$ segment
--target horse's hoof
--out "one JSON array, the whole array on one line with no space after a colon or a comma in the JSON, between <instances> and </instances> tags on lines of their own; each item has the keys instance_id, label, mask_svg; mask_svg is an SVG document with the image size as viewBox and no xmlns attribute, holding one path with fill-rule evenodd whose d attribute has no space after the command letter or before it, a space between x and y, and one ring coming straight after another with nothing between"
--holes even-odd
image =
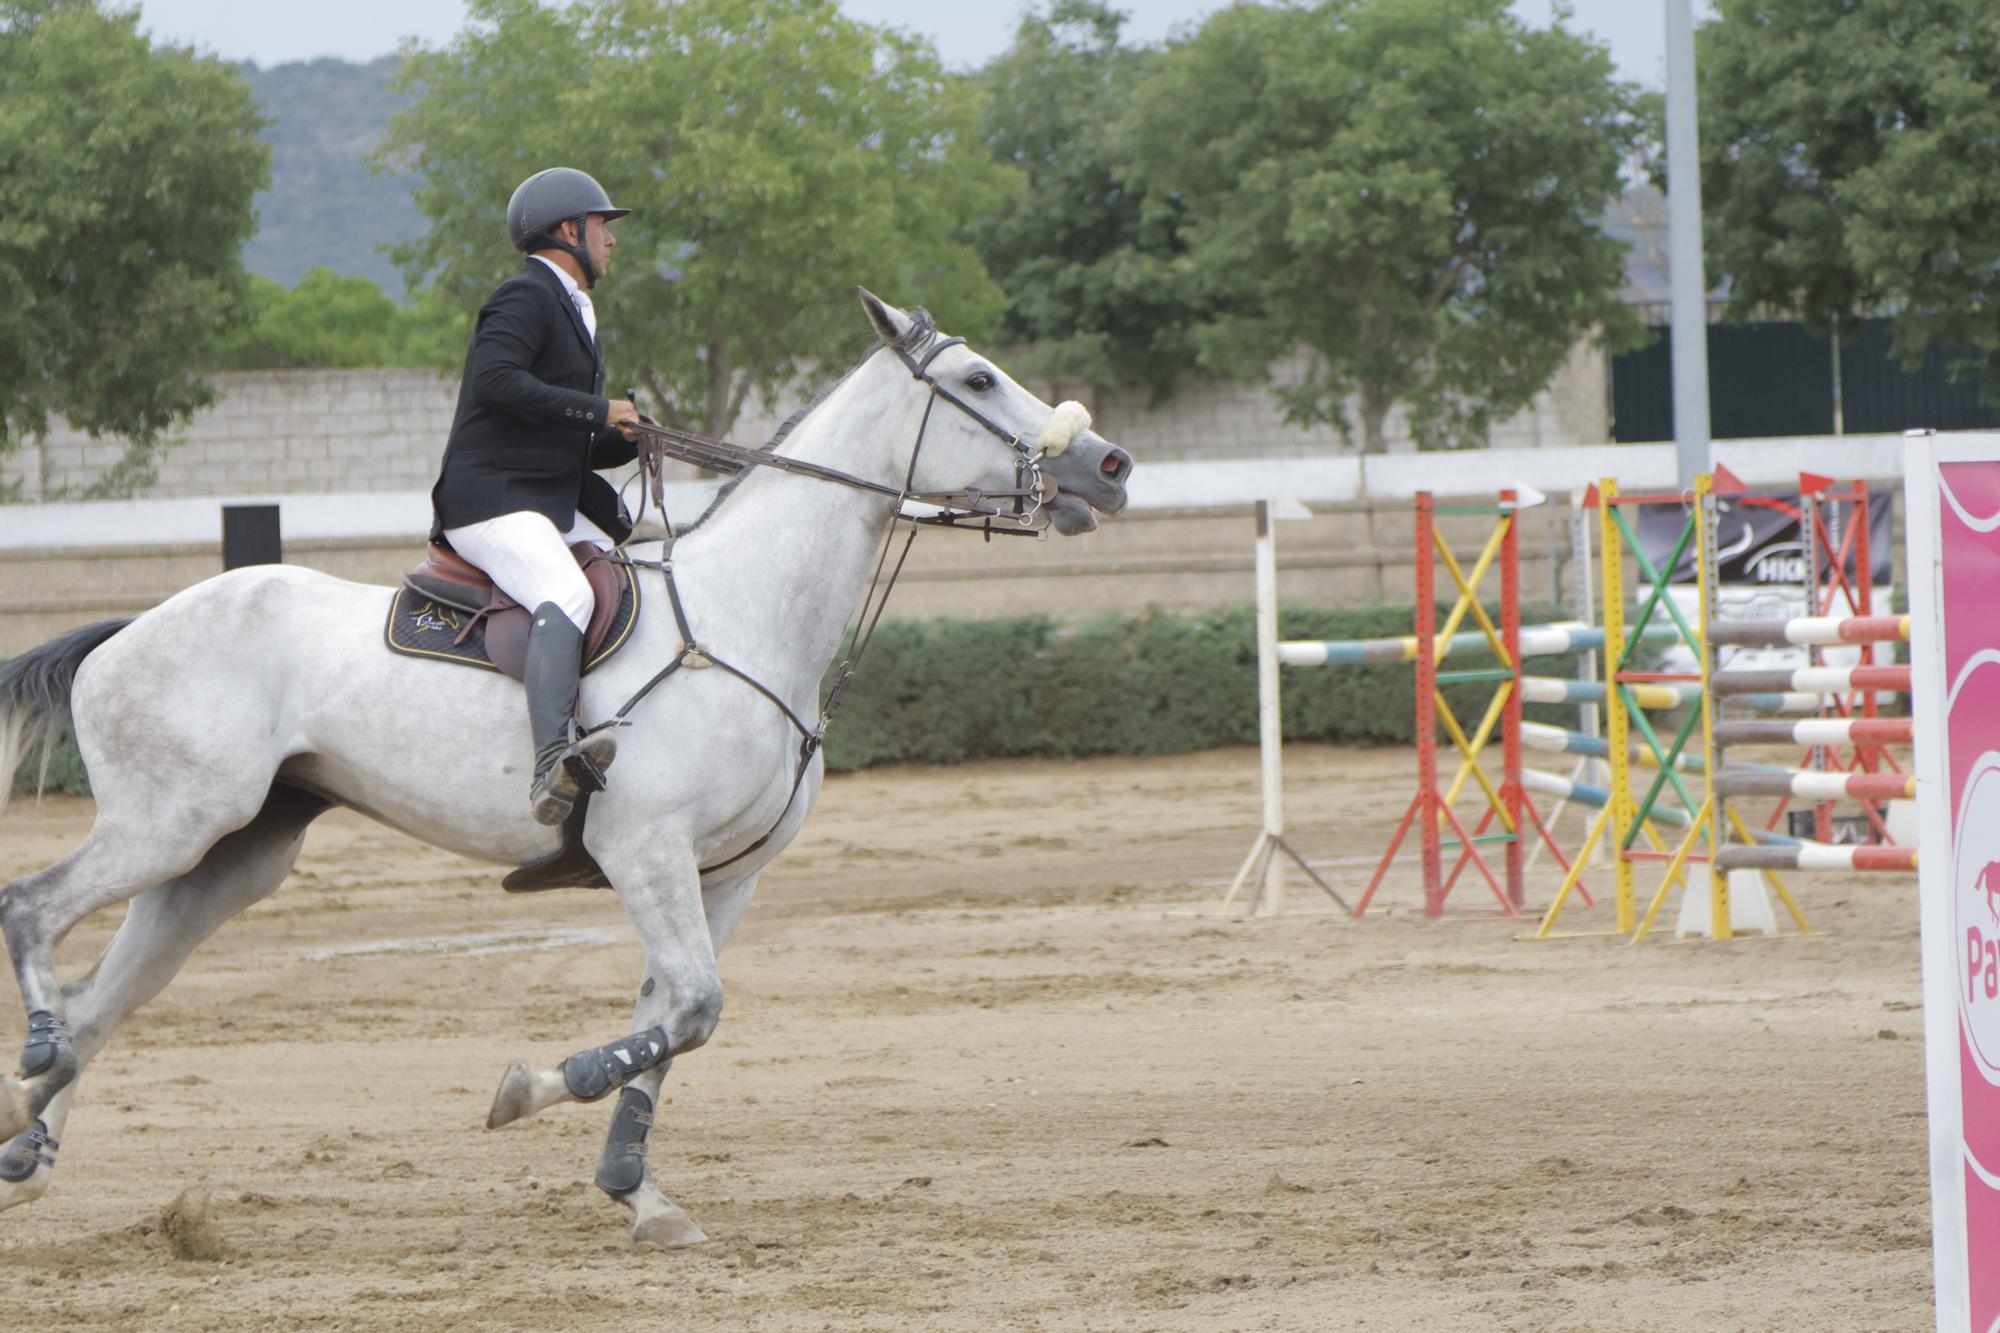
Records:
<instances>
[{"instance_id":1,"label":"horse's hoof","mask_svg":"<svg viewBox=\"0 0 2000 1333\"><path fill-rule=\"evenodd\" d=\"M36 1121L28 1132L13 1139L0 1154L0 1211L35 1201L47 1191L52 1178L55 1143L47 1134L42 1122Z\"/></svg>"},{"instance_id":2,"label":"horse's hoof","mask_svg":"<svg viewBox=\"0 0 2000 1333\"><path fill-rule=\"evenodd\" d=\"M528 1061L518 1059L510 1063L503 1076L486 1122L487 1129L495 1129L530 1115L538 1108L534 1104L535 1075Z\"/></svg>"},{"instance_id":3,"label":"horse's hoof","mask_svg":"<svg viewBox=\"0 0 2000 1333\"><path fill-rule=\"evenodd\" d=\"M46 1167L38 1167L27 1179L17 1182L0 1180L0 1212L37 1201L46 1193L52 1178L52 1171Z\"/></svg>"},{"instance_id":4,"label":"horse's hoof","mask_svg":"<svg viewBox=\"0 0 2000 1333\"><path fill-rule=\"evenodd\" d=\"M677 1206L669 1204L664 1211L635 1222L632 1233L635 1243L671 1250L689 1248L706 1242L708 1238L687 1213Z\"/></svg>"},{"instance_id":5,"label":"horse's hoof","mask_svg":"<svg viewBox=\"0 0 2000 1333\"><path fill-rule=\"evenodd\" d=\"M34 1121L37 1111L27 1087L18 1079L11 1076L0 1076L0 1141L10 1140L27 1129Z\"/></svg>"}]
</instances>

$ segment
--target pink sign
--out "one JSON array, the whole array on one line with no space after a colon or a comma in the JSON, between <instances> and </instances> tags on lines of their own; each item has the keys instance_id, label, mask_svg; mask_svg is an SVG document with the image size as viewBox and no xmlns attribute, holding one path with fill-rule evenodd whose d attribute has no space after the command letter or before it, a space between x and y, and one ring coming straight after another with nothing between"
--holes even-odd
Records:
<instances>
[{"instance_id":1,"label":"pink sign","mask_svg":"<svg viewBox=\"0 0 2000 1333\"><path fill-rule=\"evenodd\" d=\"M1933 1180L1940 1329L1990 1330L2000 1324L2000 614L2000 439L1984 436L1986 457L1966 458L1968 440L1923 440L1911 458L1910 506L1929 510L1921 520L1912 512L1910 562L1917 667L1914 692L1919 720L1920 793L1924 806L1923 877L1928 1053L1930 1057ZM1949 837L1933 837L1941 817L1948 819Z\"/></svg>"}]
</instances>

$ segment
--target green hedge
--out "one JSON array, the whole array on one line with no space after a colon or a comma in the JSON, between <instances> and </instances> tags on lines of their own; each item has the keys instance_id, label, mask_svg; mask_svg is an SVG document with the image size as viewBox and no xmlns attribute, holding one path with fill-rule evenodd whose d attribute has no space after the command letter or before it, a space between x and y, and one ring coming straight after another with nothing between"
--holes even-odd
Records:
<instances>
[{"instance_id":1,"label":"green hedge","mask_svg":"<svg viewBox=\"0 0 2000 1333\"><path fill-rule=\"evenodd\" d=\"M883 626L828 740L828 766L839 771L888 762L947 763L989 757L1072 757L1107 754L1150 755L1256 742L1258 725L1254 612L1247 608L1186 617L1155 611L1128 618L1109 617L1063 632L1047 619L900 622ZM1401 663L1286 671L1282 680L1286 738L1366 745L1411 743L1414 733L1412 668ZM1408 608L1287 609L1280 614L1284 635L1300 639L1387 637L1410 632ZM1471 682L1446 691L1468 730L1475 724L1492 686ZM1572 672L1573 659L1538 659L1538 672ZM1528 712L1559 723L1575 711L1556 708Z\"/></svg>"},{"instance_id":2,"label":"green hedge","mask_svg":"<svg viewBox=\"0 0 2000 1333\"><path fill-rule=\"evenodd\" d=\"M1256 742L1258 725L1254 612L1246 608L1184 617L1155 610L1129 617L1109 617L1065 630L1046 617L890 622L881 627L827 742L828 767L843 771L896 762L952 763L984 758L1168 754ZM1400 663L1286 671L1283 679L1286 738L1363 745L1409 744L1414 734L1412 668ZM1287 639L1385 638L1410 632L1410 610L1403 607L1340 609L1287 608L1280 618ZM51 789L85 794L88 782L73 744L66 738L51 769ZM1492 687L1472 682L1448 688L1447 695L1468 730L1474 726ZM1534 666L1540 674L1574 674L1572 659L1540 658ZM1527 715L1560 724L1574 717L1573 708L1530 708ZM16 792L32 788L32 766L16 777Z\"/></svg>"}]
</instances>

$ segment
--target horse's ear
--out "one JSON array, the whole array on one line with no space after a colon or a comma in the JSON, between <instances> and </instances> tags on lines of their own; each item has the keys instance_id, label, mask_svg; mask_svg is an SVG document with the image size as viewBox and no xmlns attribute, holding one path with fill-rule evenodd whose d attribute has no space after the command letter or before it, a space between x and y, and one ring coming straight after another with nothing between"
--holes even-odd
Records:
<instances>
[{"instance_id":1,"label":"horse's ear","mask_svg":"<svg viewBox=\"0 0 2000 1333\"><path fill-rule=\"evenodd\" d=\"M912 320L906 313L886 303L865 288L857 288L862 306L879 337L885 342L893 343L905 334L912 325Z\"/></svg>"}]
</instances>

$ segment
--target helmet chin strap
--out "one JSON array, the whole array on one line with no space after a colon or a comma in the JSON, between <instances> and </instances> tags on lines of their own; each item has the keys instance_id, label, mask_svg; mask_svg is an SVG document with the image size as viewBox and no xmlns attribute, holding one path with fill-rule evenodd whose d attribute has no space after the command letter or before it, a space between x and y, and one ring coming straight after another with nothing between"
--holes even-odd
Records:
<instances>
[{"instance_id":1,"label":"helmet chin strap","mask_svg":"<svg viewBox=\"0 0 2000 1333\"><path fill-rule=\"evenodd\" d=\"M547 234L548 248L555 248L566 252L577 262L583 273L583 285L586 290L594 288L597 275L586 246L563 241L553 229ZM585 238L588 214L566 220L575 222L580 242Z\"/></svg>"}]
</instances>

